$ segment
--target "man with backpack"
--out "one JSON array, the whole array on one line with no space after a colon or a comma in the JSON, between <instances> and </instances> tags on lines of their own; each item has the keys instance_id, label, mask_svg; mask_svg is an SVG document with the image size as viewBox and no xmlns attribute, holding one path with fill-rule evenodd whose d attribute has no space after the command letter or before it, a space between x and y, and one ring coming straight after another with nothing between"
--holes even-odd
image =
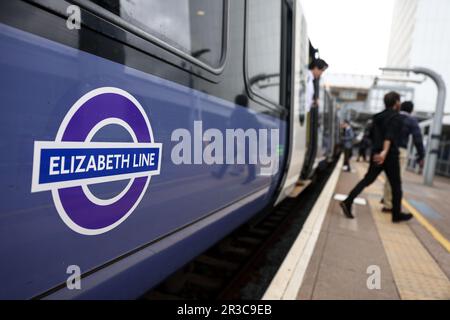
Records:
<instances>
[{"instance_id":1,"label":"man with backpack","mask_svg":"<svg viewBox=\"0 0 450 320\"><path fill-rule=\"evenodd\" d=\"M402 191L399 160L398 139L402 130L403 123L402 118L399 113L400 107L400 95L396 92L390 92L384 96L385 110L373 116L372 121L372 126L370 134L370 138L372 142L370 164L367 172L365 176L354 188L346 199L339 204L347 217L353 219L352 208L353 200L368 186L373 183L381 172L385 172L392 189L392 222L396 223L412 219L412 214L406 214L401 212L401 207Z\"/></svg>"}]
</instances>

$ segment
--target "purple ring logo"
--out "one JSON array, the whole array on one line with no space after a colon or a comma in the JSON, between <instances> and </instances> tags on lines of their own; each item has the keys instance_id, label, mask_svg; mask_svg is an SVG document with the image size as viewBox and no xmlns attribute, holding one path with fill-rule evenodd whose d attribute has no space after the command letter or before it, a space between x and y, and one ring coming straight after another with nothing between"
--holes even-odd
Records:
<instances>
[{"instance_id":1,"label":"purple ring logo","mask_svg":"<svg viewBox=\"0 0 450 320\"><path fill-rule=\"evenodd\" d=\"M136 208L143 197L149 184L151 177L160 173L162 143L155 143L151 126L144 110L137 100L127 92L117 88L106 87L93 90L83 96L72 106L62 122L54 141L35 141L33 163L32 192L51 191L55 206L61 218L72 230L85 235L98 235L113 229L126 220ZM94 135L102 128L111 124L121 126L126 129L132 138L132 143L92 142ZM127 186L117 195L110 199L98 199L89 189L90 184L109 182L129 179Z\"/></svg>"}]
</instances>

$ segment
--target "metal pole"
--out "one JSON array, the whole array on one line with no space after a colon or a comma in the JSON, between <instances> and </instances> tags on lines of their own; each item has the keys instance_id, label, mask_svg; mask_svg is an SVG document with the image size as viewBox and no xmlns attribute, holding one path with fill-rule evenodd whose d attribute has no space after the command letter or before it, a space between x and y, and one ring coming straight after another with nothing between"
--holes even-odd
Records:
<instances>
[{"instance_id":1,"label":"metal pole","mask_svg":"<svg viewBox=\"0 0 450 320\"><path fill-rule=\"evenodd\" d=\"M424 172L424 184L432 187L435 172L442 129L442 121L444 114L446 95L446 88L445 83L441 76L441 75L430 69L421 67L416 67L414 68L381 68L381 70L388 71L411 72L418 74L423 74L431 78L436 84L438 92L437 97L436 108L433 119L433 123L431 127L431 131L430 138L428 142L426 160Z\"/></svg>"},{"instance_id":2,"label":"metal pole","mask_svg":"<svg viewBox=\"0 0 450 320\"><path fill-rule=\"evenodd\" d=\"M424 174L424 181L425 185L432 186L438 157L439 143L440 143L442 128L442 122L444 114L445 103L446 97L446 88L445 83L441 76L432 70L424 68L414 68L414 73L421 73L426 75L430 77L436 83L438 90L438 94L437 98L436 109L433 120L433 123L431 127L430 146L427 150L428 150L428 158L425 165Z\"/></svg>"}]
</instances>

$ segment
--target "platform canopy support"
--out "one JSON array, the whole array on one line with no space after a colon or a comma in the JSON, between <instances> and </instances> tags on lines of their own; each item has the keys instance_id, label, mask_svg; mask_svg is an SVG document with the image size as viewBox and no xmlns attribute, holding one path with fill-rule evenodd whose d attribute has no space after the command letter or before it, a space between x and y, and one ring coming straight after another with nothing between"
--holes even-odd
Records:
<instances>
[{"instance_id":1,"label":"platform canopy support","mask_svg":"<svg viewBox=\"0 0 450 320\"><path fill-rule=\"evenodd\" d=\"M434 113L433 122L431 129L430 138L427 144L426 153L426 158L424 172L424 184L432 187L438 156L439 144L441 136L446 96L446 86L442 76L433 70L424 67L404 68L385 67L380 69L383 71L402 72L409 73L422 74L432 79L436 84L438 91L437 96L436 109Z\"/></svg>"}]
</instances>

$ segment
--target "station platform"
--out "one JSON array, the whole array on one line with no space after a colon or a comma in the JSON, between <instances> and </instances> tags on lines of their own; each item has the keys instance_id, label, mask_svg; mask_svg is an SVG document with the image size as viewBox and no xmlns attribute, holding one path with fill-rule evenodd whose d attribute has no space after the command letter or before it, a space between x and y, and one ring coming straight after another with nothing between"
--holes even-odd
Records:
<instances>
[{"instance_id":1,"label":"station platform","mask_svg":"<svg viewBox=\"0 0 450 320\"><path fill-rule=\"evenodd\" d=\"M380 175L377 181L365 190L353 206L354 219L348 219L343 215L337 199L346 195L364 175L368 164L351 162L352 172L343 172L341 159L319 198L297 239L262 299L387 299L391 300L406 299L450 299L450 179L436 177L433 188L424 186L422 177L413 173L405 172L403 184L404 195L403 202L403 211L412 213L415 217L410 221L397 224L392 223L390 214L383 213L381 201L383 190L384 176Z\"/></svg>"}]
</instances>

